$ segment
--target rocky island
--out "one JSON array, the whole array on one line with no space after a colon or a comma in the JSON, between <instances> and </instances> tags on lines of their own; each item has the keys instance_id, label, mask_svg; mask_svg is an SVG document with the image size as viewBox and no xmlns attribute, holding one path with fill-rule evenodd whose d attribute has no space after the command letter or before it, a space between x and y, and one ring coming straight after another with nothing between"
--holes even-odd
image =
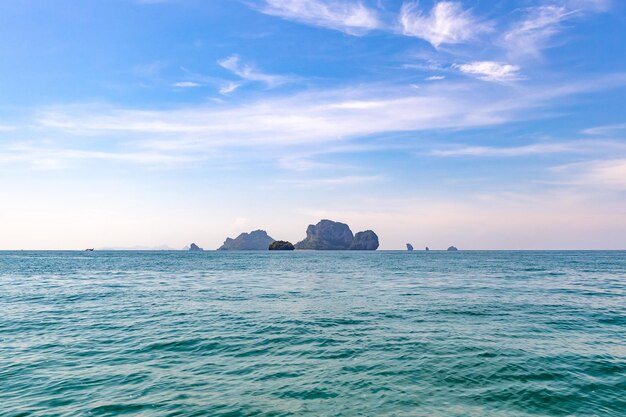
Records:
<instances>
[{"instance_id":1,"label":"rocky island","mask_svg":"<svg viewBox=\"0 0 626 417\"><path fill-rule=\"evenodd\" d=\"M309 225L306 231L306 238L300 242L296 243L295 248L301 250L375 250L379 247L378 237L373 231L369 230L354 235L347 224L324 219L315 225Z\"/></svg>"},{"instance_id":2,"label":"rocky island","mask_svg":"<svg viewBox=\"0 0 626 417\"><path fill-rule=\"evenodd\" d=\"M194 243L191 243L191 244L188 249L188 251L196 252L200 252L205 250Z\"/></svg>"},{"instance_id":3,"label":"rocky island","mask_svg":"<svg viewBox=\"0 0 626 417\"><path fill-rule=\"evenodd\" d=\"M258 230L248 233L242 233L236 239L227 238L222 246L217 250L268 250L269 247L275 240L267 234L267 232L263 230Z\"/></svg>"},{"instance_id":4,"label":"rocky island","mask_svg":"<svg viewBox=\"0 0 626 417\"><path fill-rule=\"evenodd\" d=\"M348 250L374 250L378 249L379 245L378 236L374 232L370 230L365 231L356 233L352 242Z\"/></svg>"},{"instance_id":5,"label":"rocky island","mask_svg":"<svg viewBox=\"0 0 626 417\"><path fill-rule=\"evenodd\" d=\"M458 248L454 246L450 246L447 250L448 251L458 251Z\"/></svg>"},{"instance_id":6,"label":"rocky island","mask_svg":"<svg viewBox=\"0 0 626 417\"><path fill-rule=\"evenodd\" d=\"M269 245L269 250L288 250L286 251L294 250L295 248L293 244L287 241L275 241Z\"/></svg>"},{"instance_id":7,"label":"rocky island","mask_svg":"<svg viewBox=\"0 0 626 417\"><path fill-rule=\"evenodd\" d=\"M287 241L277 241L271 237L263 229L241 234L235 239L227 238L218 250L343 250L377 250L379 246L378 237L374 231L368 230L353 234L347 224L324 219L315 225L309 225L306 231L306 238L294 245Z\"/></svg>"},{"instance_id":8,"label":"rocky island","mask_svg":"<svg viewBox=\"0 0 626 417\"><path fill-rule=\"evenodd\" d=\"M413 245L411 243L407 243L406 245L407 251L413 251L414 249Z\"/></svg>"}]
</instances>

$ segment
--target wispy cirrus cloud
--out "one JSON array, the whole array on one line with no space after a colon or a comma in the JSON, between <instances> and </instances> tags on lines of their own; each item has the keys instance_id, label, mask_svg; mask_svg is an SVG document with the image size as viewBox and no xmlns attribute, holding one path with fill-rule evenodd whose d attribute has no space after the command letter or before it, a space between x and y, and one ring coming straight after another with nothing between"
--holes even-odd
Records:
<instances>
[{"instance_id":1,"label":"wispy cirrus cloud","mask_svg":"<svg viewBox=\"0 0 626 417\"><path fill-rule=\"evenodd\" d=\"M385 177L379 176L359 176L353 175L351 176L346 176L322 178L296 179L281 180L279 183L300 187L319 187L346 186L383 181Z\"/></svg>"},{"instance_id":2,"label":"wispy cirrus cloud","mask_svg":"<svg viewBox=\"0 0 626 417\"><path fill-rule=\"evenodd\" d=\"M478 61L465 64L457 64L453 67L463 73L476 76L482 80L491 81L500 81L498 82L518 80L521 79L519 66L491 61Z\"/></svg>"},{"instance_id":3,"label":"wispy cirrus cloud","mask_svg":"<svg viewBox=\"0 0 626 417\"><path fill-rule=\"evenodd\" d=\"M563 6L551 5L547 5L527 10L525 18L510 29L503 37L503 42L505 46L512 54L519 55L527 55L538 56L541 50L545 48L550 40L554 35L562 30L562 22L573 17L575 13Z\"/></svg>"},{"instance_id":4,"label":"wispy cirrus cloud","mask_svg":"<svg viewBox=\"0 0 626 417\"><path fill-rule=\"evenodd\" d=\"M558 153L570 151L572 147L567 144L533 144L524 146L512 147L478 146L464 146L433 150L429 153L434 156L447 157L460 157L464 156L479 157L514 157L534 155L542 155L552 153Z\"/></svg>"},{"instance_id":5,"label":"wispy cirrus cloud","mask_svg":"<svg viewBox=\"0 0 626 417\"><path fill-rule=\"evenodd\" d=\"M293 78L287 76L264 73L251 64L243 63L241 59L238 55L232 55L228 57L220 60L217 63L222 67L230 71L245 81L258 82L262 83L271 88L293 81ZM225 85L220 91L224 94L232 92L242 84L240 83L232 83L232 82Z\"/></svg>"},{"instance_id":6,"label":"wispy cirrus cloud","mask_svg":"<svg viewBox=\"0 0 626 417\"><path fill-rule=\"evenodd\" d=\"M619 132L624 132L626 135L626 122L621 124L614 124L610 125L598 126L590 128L584 130L583 133L590 135L600 135L604 136L611 135L615 134Z\"/></svg>"},{"instance_id":7,"label":"wispy cirrus cloud","mask_svg":"<svg viewBox=\"0 0 626 417\"><path fill-rule=\"evenodd\" d=\"M25 163L35 169L42 170L53 170L66 168L75 162L96 161L102 161L128 163L154 167L177 166L197 161L201 159L198 155L194 156L189 154L175 154L154 150L147 150L119 151L111 150L105 151L89 149L81 149L73 147L66 147L52 146L38 142L30 141L26 143L12 144L0 148L0 162L7 163Z\"/></svg>"},{"instance_id":8,"label":"wispy cirrus cloud","mask_svg":"<svg viewBox=\"0 0 626 417\"><path fill-rule=\"evenodd\" d=\"M257 8L262 13L300 22L307 24L341 31L351 35L362 35L368 31L380 28L381 24L377 12L360 2L341 0L263 0Z\"/></svg>"},{"instance_id":9,"label":"wispy cirrus cloud","mask_svg":"<svg viewBox=\"0 0 626 417\"><path fill-rule=\"evenodd\" d=\"M360 1L334 0L258 0L255 8L263 13L315 26L338 30L353 35L363 35L370 31L377 29L422 39L428 42L437 49L446 44L462 44L474 41L485 34L492 33L499 24L496 20L487 20L475 15L459 1L436 1L429 12L422 9L418 0L403 2L394 25L389 18L393 14L386 10L382 15L377 9L367 6ZM566 28L565 22L593 13L605 12L610 8L611 0L554 0L541 2L538 6L523 9L521 18L506 30L502 36L488 39L492 43L502 46L513 56L518 57L527 55L538 56L543 49L551 45L556 35Z\"/></svg>"},{"instance_id":10,"label":"wispy cirrus cloud","mask_svg":"<svg viewBox=\"0 0 626 417\"><path fill-rule=\"evenodd\" d=\"M539 105L546 95L511 101L506 91L476 94L478 86L469 84L453 88L435 83L417 90L398 87L382 88L378 85L297 94L287 97L269 98L234 106L225 105L193 106L171 110L141 110L110 108L69 107L48 109L39 114L37 123L41 127L83 134L95 134L111 132L150 136L155 144L168 136L176 136L175 140L165 140L173 146L182 146L192 143L208 146L230 145L326 143L387 132L471 127L495 125L514 119L517 112Z\"/></svg>"},{"instance_id":11,"label":"wispy cirrus cloud","mask_svg":"<svg viewBox=\"0 0 626 417\"><path fill-rule=\"evenodd\" d=\"M200 87L203 85L201 84L196 82L188 81L183 81L181 82L177 82L173 84L173 87L178 88L193 88Z\"/></svg>"},{"instance_id":12,"label":"wispy cirrus cloud","mask_svg":"<svg viewBox=\"0 0 626 417\"><path fill-rule=\"evenodd\" d=\"M248 160L270 161L294 171L306 171L326 163L317 159L322 149L332 153L357 151L352 146L371 145L369 139L402 132L441 131L493 126L544 115L543 109L573 95L626 85L626 75L618 75L560 84L530 86L518 85L514 89L507 86L469 80L462 83L427 83L414 90L407 85L362 85L349 88L312 91L270 97L266 95L244 103L214 102L210 104L182 106L174 109L153 110L82 104L50 107L39 110L30 125L41 136L56 139L55 147L37 145L27 149L14 149L0 153L15 162L60 160L79 163L80 158L125 162L134 164L173 165L197 161L228 161L233 164ZM540 152L557 152L561 145L498 151L487 148L459 149L444 148L436 156L536 154ZM106 153L88 144L92 143L107 143ZM381 149L390 149L398 144L380 142ZM88 136L93 139L87 143L81 139Z\"/></svg>"},{"instance_id":13,"label":"wispy cirrus cloud","mask_svg":"<svg viewBox=\"0 0 626 417\"><path fill-rule=\"evenodd\" d=\"M542 50L551 46L556 35L565 29L567 21L582 17L587 14L603 12L609 9L610 1L606 0L567 0L565 1L556 1L525 9L523 18L515 24L502 36L501 43L509 52L513 56L540 56Z\"/></svg>"},{"instance_id":14,"label":"wispy cirrus cloud","mask_svg":"<svg viewBox=\"0 0 626 417\"><path fill-rule=\"evenodd\" d=\"M554 154L573 153L582 153L587 154L615 152L616 151L626 153L626 144L614 141L605 141L574 140L570 141L545 143L535 143L526 145L510 147L502 146L465 146L467 145L449 147L441 149L436 149L430 152L430 155L442 157L511 157L538 156Z\"/></svg>"},{"instance_id":15,"label":"wispy cirrus cloud","mask_svg":"<svg viewBox=\"0 0 626 417\"><path fill-rule=\"evenodd\" d=\"M239 82L228 82L224 84L223 84L219 89L220 94L225 95L231 94L232 93L238 89L243 83Z\"/></svg>"},{"instance_id":16,"label":"wispy cirrus cloud","mask_svg":"<svg viewBox=\"0 0 626 417\"><path fill-rule=\"evenodd\" d=\"M491 25L473 16L471 12L462 8L462 3L442 1L435 4L429 15L425 15L421 10L418 2L408 2L403 4L399 18L403 35L417 37L427 41L437 48L444 44L458 44L474 39L482 33L491 31Z\"/></svg>"},{"instance_id":17,"label":"wispy cirrus cloud","mask_svg":"<svg viewBox=\"0 0 626 417\"><path fill-rule=\"evenodd\" d=\"M621 191L626 191L626 158L619 158L615 159L610 159L576 163L559 166L553 169L555 172L564 176L564 180L565 184L598 188L604 188Z\"/></svg>"}]
</instances>

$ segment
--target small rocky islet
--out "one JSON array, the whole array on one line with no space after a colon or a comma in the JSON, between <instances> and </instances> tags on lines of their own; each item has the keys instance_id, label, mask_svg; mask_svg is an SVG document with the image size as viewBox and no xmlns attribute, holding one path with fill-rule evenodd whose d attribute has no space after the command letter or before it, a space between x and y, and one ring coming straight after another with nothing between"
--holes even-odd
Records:
<instances>
[{"instance_id":1,"label":"small rocky islet","mask_svg":"<svg viewBox=\"0 0 626 417\"><path fill-rule=\"evenodd\" d=\"M269 246L269 250L275 250L290 251L295 250L295 248L293 244L287 241L275 241Z\"/></svg>"},{"instance_id":2,"label":"small rocky islet","mask_svg":"<svg viewBox=\"0 0 626 417\"><path fill-rule=\"evenodd\" d=\"M222 246L217 250L268 250L269 247L275 240L267 234L267 232L263 230L256 230L249 233L242 233L234 239L230 238L227 238Z\"/></svg>"},{"instance_id":3,"label":"small rocky islet","mask_svg":"<svg viewBox=\"0 0 626 417\"><path fill-rule=\"evenodd\" d=\"M204 251L204 249L200 247L196 244L195 243L191 243L188 249L189 251L196 252L200 252Z\"/></svg>"}]
</instances>

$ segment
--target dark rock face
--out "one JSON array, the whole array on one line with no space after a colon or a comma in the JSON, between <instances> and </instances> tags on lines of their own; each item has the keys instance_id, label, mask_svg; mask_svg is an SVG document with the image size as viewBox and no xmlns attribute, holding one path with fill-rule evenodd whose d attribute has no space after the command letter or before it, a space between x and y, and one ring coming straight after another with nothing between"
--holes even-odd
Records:
<instances>
[{"instance_id":1,"label":"dark rock face","mask_svg":"<svg viewBox=\"0 0 626 417\"><path fill-rule=\"evenodd\" d=\"M269 250L294 250L295 248L293 244L287 241L275 241L269 245Z\"/></svg>"},{"instance_id":2,"label":"dark rock face","mask_svg":"<svg viewBox=\"0 0 626 417\"><path fill-rule=\"evenodd\" d=\"M455 246L451 246L446 250L449 251L458 251L458 247L457 249Z\"/></svg>"},{"instance_id":3,"label":"dark rock face","mask_svg":"<svg viewBox=\"0 0 626 417\"><path fill-rule=\"evenodd\" d=\"M269 245L273 243L274 239L269 236L264 230L257 230L249 233L242 233L235 239L227 238L224 243L218 250L268 250Z\"/></svg>"},{"instance_id":4,"label":"dark rock face","mask_svg":"<svg viewBox=\"0 0 626 417\"><path fill-rule=\"evenodd\" d=\"M295 245L295 249L322 250L346 250L350 248L354 237L352 232L346 224L329 220L322 220L316 225L309 225L306 232L307 236L303 241L299 242Z\"/></svg>"},{"instance_id":5,"label":"dark rock face","mask_svg":"<svg viewBox=\"0 0 626 417\"><path fill-rule=\"evenodd\" d=\"M351 250L375 250L379 247L379 243L378 236L372 230L366 230L368 231L359 232L355 235L351 244L349 248Z\"/></svg>"},{"instance_id":6,"label":"dark rock face","mask_svg":"<svg viewBox=\"0 0 626 417\"><path fill-rule=\"evenodd\" d=\"M425 247L425 251L429 251L430 250L429 247Z\"/></svg>"},{"instance_id":7,"label":"dark rock face","mask_svg":"<svg viewBox=\"0 0 626 417\"><path fill-rule=\"evenodd\" d=\"M295 248L301 250L376 250L379 246L378 236L371 230L360 232L354 235L347 224L324 219L320 221L317 225L309 225L306 232L307 236L305 239L295 245Z\"/></svg>"},{"instance_id":8,"label":"dark rock face","mask_svg":"<svg viewBox=\"0 0 626 417\"><path fill-rule=\"evenodd\" d=\"M411 245L413 244L407 243L406 245L407 251L413 251L414 249L415 248Z\"/></svg>"},{"instance_id":9,"label":"dark rock face","mask_svg":"<svg viewBox=\"0 0 626 417\"><path fill-rule=\"evenodd\" d=\"M195 252L203 251L203 249L194 243L191 243L190 248L189 246L189 251L197 251Z\"/></svg>"}]
</instances>

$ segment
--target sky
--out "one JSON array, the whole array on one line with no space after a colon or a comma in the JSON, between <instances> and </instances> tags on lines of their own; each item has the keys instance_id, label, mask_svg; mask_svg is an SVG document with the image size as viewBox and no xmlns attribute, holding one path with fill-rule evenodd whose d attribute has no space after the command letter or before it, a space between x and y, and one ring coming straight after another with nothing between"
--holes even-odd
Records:
<instances>
[{"instance_id":1,"label":"sky","mask_svg":"<svg viewBox=\"0 0 626 417\"><path fill-rule=\"evenodd\" d=\"M444 249L453 244L461 249L626 249L626 3L616 0L429 1L375 0L0 0L0 249L179 248L194 242L207 249L218 248L226 237L257 229L267 230L271 237L295 242L304 238L307 225L326 218L348 223L354 232L372 228L379 236L382 249L402 249L408 241L418 248Z\"/></svg>"}]
</instances>

